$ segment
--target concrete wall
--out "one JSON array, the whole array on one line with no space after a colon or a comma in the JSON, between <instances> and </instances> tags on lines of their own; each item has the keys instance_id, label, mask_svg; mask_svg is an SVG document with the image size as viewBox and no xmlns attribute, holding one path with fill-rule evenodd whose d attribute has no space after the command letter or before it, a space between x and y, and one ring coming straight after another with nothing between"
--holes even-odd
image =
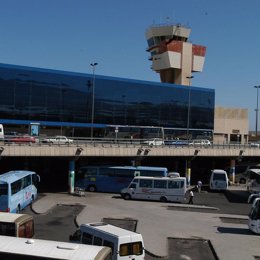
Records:
<instances>
[{"instance_id":1,"label":"concrete wall","mask_svg":"<svg viewBox=\"0 0 260 260\"><path fill-rule=\"evenodd\" d=\"M249 126L248 113L248 109L237 108L215 107L214 126L214 143L221 143L238 142L243 144L248 142Z\"/></svg>"}]
</instances>

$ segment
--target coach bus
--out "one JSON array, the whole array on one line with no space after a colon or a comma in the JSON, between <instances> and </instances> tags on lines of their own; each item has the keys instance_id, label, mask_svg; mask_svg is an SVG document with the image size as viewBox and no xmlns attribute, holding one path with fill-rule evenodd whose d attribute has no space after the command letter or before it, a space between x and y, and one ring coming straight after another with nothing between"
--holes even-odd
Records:
<instances>
[{"instance_id":1,"label":"coach bus","mask_svg":"<svg viewBox=\"0 0 260 260\"><path fill-rule=\"evenodd\" d=\"M120 193L121 189L128 186L129 184L135 176L157 176L162 177L167 176L168 172L168 168L160 167L138 166L137 167L131 166L88 166L84 167L81 167L76 175L75 187L81 189L87 190L92 192L96 191L101 192L107 192Z\"/></svg>"},{"instance_id":2,"label":"coach bus","mask_svg":"<svg viewBox=\"0 0 260 260\"><path fill-rule=\"evenodd\" d=\"M33 216L26 214L21 214L11 213L1 212L0 215L0 235L10 236L17 237L32 238L34 235L34 221Z\"/></svg>"},{"instance_id":3,"label":"coach bus","mask_svg":"<svg viewBox=\"0 0 260 260\"><path fill-rule=\"evenodd\" d=\"M186 199L186 190L187 192L186 183L186 177L147 177L139 176L134 178L128 187L121 190L121 196L126 200L132 199L151 200L157 200L163 202L168 202L166 201L175 202L184 202Z\"/></svg>"},{"instance_id":4,"label":"coach bus","mask_svg":"<svg viewBox=\"0 0 260 260\"><path fill-rule=\"evenodd\" d=\"M33 202L37 197L37 184L39 180L39 176L35 172L29 171L20 170L18 171L10 171L6 173L0 175L0 211L3 212L19 213L21 210Z\"/></svg>"},{"instance_id":5,"label":"coach bus","mask_svg":"<svg viewBox=\"0 0 260 260\"><path fill-rule=\"evenodd\" d=\"M46 240L21 238L0 236L0 259L9 260L74 260L111 260L111 249L108 247L77 244L66 242L62 242Z\"/></svg>"}]
</instances>

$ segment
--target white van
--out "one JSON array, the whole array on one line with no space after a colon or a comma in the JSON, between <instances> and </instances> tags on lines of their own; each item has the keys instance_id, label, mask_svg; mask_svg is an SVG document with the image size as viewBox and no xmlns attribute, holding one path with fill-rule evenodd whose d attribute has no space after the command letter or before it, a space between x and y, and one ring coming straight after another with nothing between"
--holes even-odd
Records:
<instances>
[{"instance_id":1,"label":"white van","mask_svg":"<svg viewBox=\"0 0 260 260\"><path fill-rule=\"evenodd\" d=\"M79 228L74 234L75 235L70 236L70 240L76 242L85 244L103 246L110 247L112 250L112 260L143 260L145 257L145 253L143 239L141 234L134 232L121 228L102 222L98 222L96 223L82 224Z\"/></svg>"},{"instance_id":2,"label":"white van","mask_svg":"<svg viewBox=\"0 0 260 260\"><path fill-rule=\"evenodd\" d=\"M223 170L219 169L216 169L212 170L210 178L210 189L213 190L227 190L228 188L229 183L228 178L227 172Z\"/></svg>"},{"instance_id":3,"label":"white van","mask_svg":"<svg viewBox=\"0 0 260 260\"><path fill-rule=\"evenodd\" d=\"M185 202L186 198L186 193L187 189L186 184L186 178L182 177L158 177L136 176L132 181L127 188L121 189L121 195L125 200L134 199L151 200L155 200L163 202Z\"/></svg>"}]
</instances>

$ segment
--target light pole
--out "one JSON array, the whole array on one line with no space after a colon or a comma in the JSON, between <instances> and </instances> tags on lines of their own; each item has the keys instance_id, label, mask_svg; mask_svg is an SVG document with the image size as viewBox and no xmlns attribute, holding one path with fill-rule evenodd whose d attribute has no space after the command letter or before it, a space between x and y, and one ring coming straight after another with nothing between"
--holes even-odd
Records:
<instances>
[{"instance_id":1,"label":"light pole","mask_svg":"<svg viewBox=\"0 0 260 260\"><path fill-rule=\"evenodd\" d=\"M189 79L189 87L188 102L188 107L187 122L187 139L189 136L190 120L190 109L191 93L191 79L195 77L193 76L188 76L185 78Z\"/></svg>"},{"instance_id":2,"label":"light pole","mask_svg":"<svg viewBox=\"0 0 260 260\"><path fill-rule=\"evenodd\" d=\"M254 86L255 89L256 87L257 93L257 106L255 112L256 110L256 120L255 131L255 135L257 138L258 128L258 109L259 111L258 106L258 90L260 87L260 86Z\"/></svg>"},{"instance_id":3,"label":"light pole","mask_svg":"<svg viewBox=\"0 0 260 260\"><path fill-rule=\"evenodd\" d=\"M95 69L98 64L99 63L94 62L96 63L91 63L90 66L92 66L93 71L93 75L92 90L92 107L91 122L91 141L93 138L93 132L94 116L94 112L95 106L94 102L95 94Z\"/></svg>"}]
</instances>

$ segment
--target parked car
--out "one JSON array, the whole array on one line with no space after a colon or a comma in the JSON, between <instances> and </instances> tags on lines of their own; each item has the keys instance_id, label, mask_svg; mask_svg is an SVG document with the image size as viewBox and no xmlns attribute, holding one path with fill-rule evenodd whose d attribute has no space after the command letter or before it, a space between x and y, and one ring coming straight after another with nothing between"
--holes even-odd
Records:
<instances>
[{"instance_id":1,"label":"parked car","mask_svg":"<svg viewBox=\"0 0 260 260\"><path fill-rule=\"evenodd\" d=\"M163 139L159 138L152 138L154 139L147 140L143 142L143 144L148 145L151 147L154 146L160 146L164 145L164 143Z\"/></svg>"},{"instance_id":2,"label":"parked car","mask_svg":"<svg viewBox=\"0 0 260 260\"><path fill-rule=\"evenodd\" d=\"M260 148L260 142L252 142L251 144L250 142L250 147L255 148Z\"/></svg>"},{"instance_id":3,"label":"parked car","mask_svg":"<svg viewBox=\"0 0 260 260\"><path fill-rule=\"evenodd\" d=\"M165 143L165 145L176 146L186 146L190 143L186 140L167 140L163 143Z\"/></svg>"},{"instance_id":4,"label":"parked car","mask_svg":"<svg viewBox=\"0 0 260 260\"><path fill-rule=\"evenodd\" d=\"M189 144L191 146L198 146L202 147L200 146L206 147L211 146L211 142L210 141L205 139L206 140L202 139L194 139L196 140L192 140Z\"/></svg>"},{"instance_id":5,"label":"parked car","mask_svg":"<svg viewBox=\"0 0 260 260\"><path fill-rule=\"evenodd\" d=\"M23 135L6 135L5 138L5 142L10 143L35 143L36 141L35 137L25 134Z\"/></svg>"},{"instance_id":6,"label":"parked car","mask_svg":"<svg viewBox=\"0 0 260 260\"><path fill-rule=\"evenodd\" d=\"M52 137L46 138L42 140L42 143L57 144L72 144L73 142L73 140L71 139L69 139L65 136L56 136Z\"/></svg>"}]
</instances>

